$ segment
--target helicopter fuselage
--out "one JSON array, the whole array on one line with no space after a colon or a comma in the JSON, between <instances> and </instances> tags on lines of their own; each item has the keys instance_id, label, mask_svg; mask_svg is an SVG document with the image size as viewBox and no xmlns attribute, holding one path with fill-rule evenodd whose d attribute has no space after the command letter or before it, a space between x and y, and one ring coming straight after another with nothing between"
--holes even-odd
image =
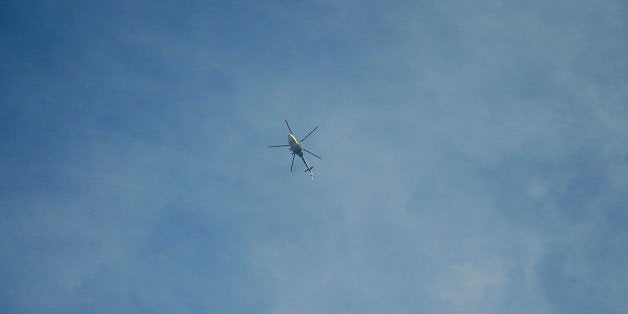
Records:
<instances>
[{"instance_id":1,"label":"helicopter fuselage","mask_svg":"<svg viewBox=\"0 0 628 314\"><path fill-rule=\"evenodd\" d=\"M302 145L296 138L293 134L289 134L289 143L291 152L301 157L303 156L303 151L302 153L303 148Z\"/></svg>"}]
</instances>

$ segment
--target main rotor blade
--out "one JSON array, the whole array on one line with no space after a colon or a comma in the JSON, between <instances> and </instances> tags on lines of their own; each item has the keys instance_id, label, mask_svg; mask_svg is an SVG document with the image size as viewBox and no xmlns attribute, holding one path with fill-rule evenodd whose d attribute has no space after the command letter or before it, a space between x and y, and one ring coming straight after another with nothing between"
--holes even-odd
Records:
<instances>
[{"instance_id":1,"label":"main rotor blade","mask_svg":"<svg viewBox=\"0 0 628 314\"><path fill-rule=\"evenodd\" d=\"M302 142L311 134L316 130L317 130L318 126L316 127L305 136L301 141Z\"/></svg>"},{"instance_id":2,"label":"main rotor blade","mask_svg":"<svg viewBox=\"0 0 628 314\"><path fill-rule=\"evenodd\" d=\"M286 119L284 119L285 122L290 132L290 134L294 134L293 133Z\"/></svg>"},{"instance_id":3,"label":"main rotor blade","mask_svg":"<svg viewBox=\"0 0 628 314\"><path fill-rule=\"evenodd\" d=\"M269 148L278 147L286 147L291 145L287 145L287 144L285 145L274 145L268 146Z\"/></svg>"},{"instance_id":4,"label":"main rotor blade","mask_svg":"<svg viewBox=\"0 0 628 314\"><path fill-rule=\"evenodd\" d=\"M315 154L311 152L304 148L301 150L303 150L316 157L320 159L322 159L322 158Z\"/></svg>"},{"instance_id":5,"label":"main rotor blade","mask_svg":"<svg viewBox=\"0 0 628 314\"><path fill-rule=\"evenodd\" d=\"M292 172L293 166L295 155L296 154L292 154L292 159L290 171Z\"/></svg>"}]
</instances>

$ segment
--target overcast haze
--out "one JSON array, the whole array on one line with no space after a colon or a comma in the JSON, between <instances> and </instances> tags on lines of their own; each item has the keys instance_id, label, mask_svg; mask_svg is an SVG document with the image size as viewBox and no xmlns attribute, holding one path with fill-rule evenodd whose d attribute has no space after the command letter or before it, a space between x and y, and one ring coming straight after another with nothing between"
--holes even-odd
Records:
<instances>
[{"instance_id":1,"label":"overcast haze","mask_svg":"<svg viewBox=\"0 0 628 314\"><path fill-rule=\"evenodd\" d=\"M224 1L163 3L132 1L2 1L0 13L0 312L156 312L387 313L618 313L627 311L628 186L628 6L625 1L398 1ZM306 155L316 174L313 182L298 159L291 174L288 148L266 148L287 143L286 117L298 139L320 126L303 144L323 160Z\"/></svg>"}]
</instances>

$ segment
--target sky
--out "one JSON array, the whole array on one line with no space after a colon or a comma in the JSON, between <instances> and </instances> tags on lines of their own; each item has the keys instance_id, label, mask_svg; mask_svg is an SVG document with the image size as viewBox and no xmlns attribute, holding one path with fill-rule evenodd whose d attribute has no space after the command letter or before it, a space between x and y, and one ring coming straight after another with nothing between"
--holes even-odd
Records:
<instances>
[{"instance_id":1,"label":"sky","mask_svg":"<svg viewBox=\"0 0 628 314\"><path fill-rule=\"evenodd\" d=\"M456 313L619 313L628 310L628 197L628 4L624 1L588 1L1 1L0 13L0 313L59 312ZM296 159L294 172L289 171L291 155L287 149L266 146L287 144L286 118L298 138L319 127L303 144L323 159L305 156L314 168L314 181Z\"/></svg>"}]
</instances>

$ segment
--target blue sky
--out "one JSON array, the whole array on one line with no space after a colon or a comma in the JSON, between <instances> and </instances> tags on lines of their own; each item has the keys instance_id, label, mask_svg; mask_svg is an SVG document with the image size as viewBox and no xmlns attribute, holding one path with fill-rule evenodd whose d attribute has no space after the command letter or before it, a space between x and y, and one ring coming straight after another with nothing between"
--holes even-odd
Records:
<instances>
[{"instance_id":1,"label":"blue sky","mask_svg":"<svg viewBox=\"0 0 628 314\"><path fill-rule=\"evenodd\" d=\"M627 307L627 279L628 88L628 6L623 1L437 1L431 2L335 1L212 1L207 3L4 1L0 6L0 312L386 312L601 313L624 312ZM290 152L266 147L287 142L286 117L299 138L316 126L320 128L304 144L324 159L310 158L316 176L312 182L298 161L290 174Z\"/></svg>"}]
</instances>

